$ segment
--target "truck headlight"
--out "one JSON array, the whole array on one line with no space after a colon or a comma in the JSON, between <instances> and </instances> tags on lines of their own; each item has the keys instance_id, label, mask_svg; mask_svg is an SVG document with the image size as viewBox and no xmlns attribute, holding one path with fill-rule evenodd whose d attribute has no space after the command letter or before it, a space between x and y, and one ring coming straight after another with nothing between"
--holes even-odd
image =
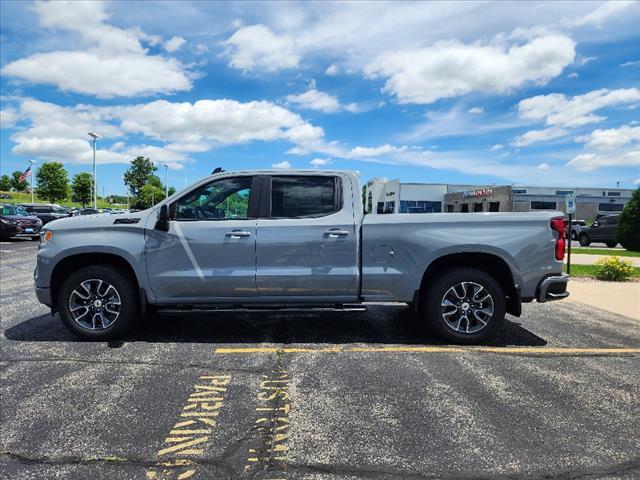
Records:
<instances>
[{"instance_id":1,"label":"truck headlight","mask_svg":"<svg viewBox=\"0 0 640 480\"><path fill-rule=\"evenodd\" d=\"M40 243L41 245L51 240L53 236L53 231L49 230L46 230L42 232L40 236Z\"/></svg>"}]
</instances>

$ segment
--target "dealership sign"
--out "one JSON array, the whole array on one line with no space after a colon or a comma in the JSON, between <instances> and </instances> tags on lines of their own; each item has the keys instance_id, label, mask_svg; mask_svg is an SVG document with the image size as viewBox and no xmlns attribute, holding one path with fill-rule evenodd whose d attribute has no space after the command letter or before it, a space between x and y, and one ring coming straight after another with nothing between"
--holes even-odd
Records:
<instances>
[{"instance_id":1,"label":"dealership sign","mask_svg":"<svg viewBox=\"0 0 640 480\"><path fill-rule=\"evenodd\" d=\"M462 194L464 199L471 198L486 197L491 196L494 194L494 190L491 188L482 188L484 189L479 189L471 191L464 191Z\"/></svg>"}]
</instances>

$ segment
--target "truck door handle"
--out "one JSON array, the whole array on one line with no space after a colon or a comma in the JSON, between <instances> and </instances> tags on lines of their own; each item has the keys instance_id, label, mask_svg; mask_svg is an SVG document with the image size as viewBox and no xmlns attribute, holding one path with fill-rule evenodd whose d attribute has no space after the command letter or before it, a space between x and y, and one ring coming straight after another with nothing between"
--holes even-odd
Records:
<instances>
[{"instance_id":1,"label":"truck door handle","mask_svg":"<svg viewBox=\"0 0 640 480\"><path fill-rule=\"evenodd\" d=\"M225 235L227 237L237 238L244 237L248 237L252 234L251 233L246 231L241 231L238 230L234 231L226 232Z\"/></svg>"},{"instance_id":2,"label":"truck door handle","mask_svg":"<svg viewBox=\"0 0 640 480\"><path fill-rule=\"evenodd\" d=\"M334 230L329 230L324 232L324 235L332 238L336 238L340 236L346 236L350 233L349 232L345 230L333 229Z\"/></svg>"}]
</instances>

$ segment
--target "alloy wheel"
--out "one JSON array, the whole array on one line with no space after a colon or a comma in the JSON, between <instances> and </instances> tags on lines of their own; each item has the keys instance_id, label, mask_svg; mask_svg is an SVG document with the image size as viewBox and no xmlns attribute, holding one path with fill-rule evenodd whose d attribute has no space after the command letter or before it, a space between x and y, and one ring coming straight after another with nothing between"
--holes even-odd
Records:
<instances>
[{"instance_id":1,"label":"alloy wheel","mask_svg":"<svg viewBox=\"0 0 640 480\"><path fill-rule=\"evenodd\" d=\"M121 310L121 303L120 294L113 285L101 279L90 279L82 282L72 291L69 300L69 309L73 319L80 327L90 330L103 330L112 325L119 317Z\"/></svg>"},{"instance_id":2,"label":"alloy wheel","mask_svg":"<svg viewBox=\"0 0 640 480\"><path fill-rule=\"evenodd\" d=\"M475 282L460 282L447 290L441 301L441 310L442 316L448 327L457 332L465 334L472 334L480 331L489 323L493 316L494 312L494 299L485 287Z\"/></svg>"}]
</instances>

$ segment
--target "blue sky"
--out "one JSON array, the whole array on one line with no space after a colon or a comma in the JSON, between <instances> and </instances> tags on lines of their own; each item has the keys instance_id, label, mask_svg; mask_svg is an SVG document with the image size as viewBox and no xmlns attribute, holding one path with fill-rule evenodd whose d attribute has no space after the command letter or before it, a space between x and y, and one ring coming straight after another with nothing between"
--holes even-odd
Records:
<instances>
[{"instance_id":1,"label":"blue sky","mask_svg":"<svg viewBox=\"0 0 640 480\"><path fill-rule=\"evenodd\" d=\"M122 175L133 156L146 155L160 165L169 164L169 183L179 188L211 172L215 168L341 168L361 171L363 179L379 176L416 182L556 185L633 187L640 182L640 2L433 2L273 3L141 2L0 2L2 115L1 145L2 173L25 169L29 159L62 161L71 174L92 169L88 130L102 135L97 147L99 192L123 194Z\"/></svg>"}]
</instances>

